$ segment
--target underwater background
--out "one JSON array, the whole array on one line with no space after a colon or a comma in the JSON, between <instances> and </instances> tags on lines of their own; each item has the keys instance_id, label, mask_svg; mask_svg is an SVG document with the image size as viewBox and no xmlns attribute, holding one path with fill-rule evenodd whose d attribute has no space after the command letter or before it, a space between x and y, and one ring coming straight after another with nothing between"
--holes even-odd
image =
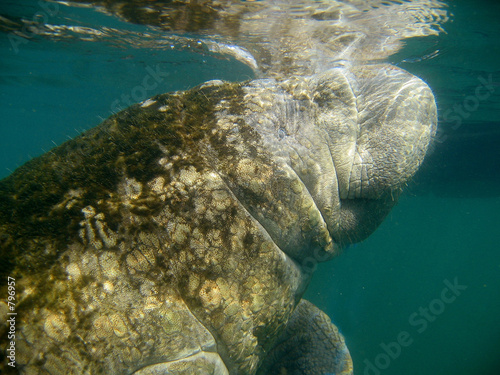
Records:
<instances>
[{"instance_id":1,"label":"underwater background","mask_svg":"<svg viewBox=\"0 0 500 375\"><path fill-rule=\"evenodd\" d=\"M344 334L353 359L355 375L400 374L473 374L500 375L500 23L500 1L447 1L451 18L443 27L445 32L438 36L408 40L405 47L388 61L426 80L435 93L439 112L439 131L431 151L420 171L380 228L366 240L345 250L340 257L319 266L305 297L327 313ZM245 80L253 77L252 71L242 63L191 48L147 48L131 36L153 31L144 26L128 24L89 8L78 8L32 0L14 1L0 0L0 16L38 21L35 14L42 14L43 22L112 28L128 32L122 40L115 34L93 42L77 39L31 37L23 40L9 38L8 24L1 18L0 41L0 179L28 160L96 125L115 111L159 93L187 89L210 79ZM156 85L144 86L144 78L149 75Z\"/></svg>"}]
</instances>

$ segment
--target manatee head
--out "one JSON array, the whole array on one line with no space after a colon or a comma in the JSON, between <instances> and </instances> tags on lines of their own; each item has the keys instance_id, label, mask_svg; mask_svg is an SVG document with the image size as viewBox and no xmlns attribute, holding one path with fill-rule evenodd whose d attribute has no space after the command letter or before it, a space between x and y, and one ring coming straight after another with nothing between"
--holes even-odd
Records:
<instances>
[{"instance_id":1,"label":"manatee head","mask_svg":"<svg viewBox=\"0 0 500 375\"><path fill-rule=\"evenodd\" d=\"M437 117L435 101L432 92L423 81L401 69L385 64L339 66L315 75L280 81L269 79L252 81L245 88L245 121L253 126L261 136L264 146L278 160L289 167L308 191L327 226L333 242L339 246L363 240L375 230L396 202L399 194L422 162L436 129Z\"/></svg>"}]
</instances>

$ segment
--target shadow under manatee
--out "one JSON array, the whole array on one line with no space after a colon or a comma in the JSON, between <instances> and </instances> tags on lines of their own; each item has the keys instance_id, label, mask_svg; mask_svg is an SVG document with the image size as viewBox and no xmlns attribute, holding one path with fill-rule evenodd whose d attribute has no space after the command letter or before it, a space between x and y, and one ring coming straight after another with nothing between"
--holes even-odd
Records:
<instances>
[{"instance_id":1,"label":"shadow under manatee","mask_svg":"<svg viewBox=\"0 0 500 375\"><path fill-rule=\"evenodd\" d=\"M447 128L442 125L441 142L436 141L431 151L426 157L423 164L417 173L409 187L409 194L418 195L424 195L430 192L437 196L444 197L491 197L500 196L500 153L498 148L500 143L500 124L496 122L475 122L473 123L465 123L458 129Z\"/></svg>"}]
</instances>

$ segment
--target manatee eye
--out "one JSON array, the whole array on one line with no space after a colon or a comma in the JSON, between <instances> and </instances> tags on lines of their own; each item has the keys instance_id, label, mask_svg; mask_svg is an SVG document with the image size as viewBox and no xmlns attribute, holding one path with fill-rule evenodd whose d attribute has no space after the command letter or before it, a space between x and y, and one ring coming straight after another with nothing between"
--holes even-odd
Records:
<instances>
[{"instance_id":1,"label":"manatee eye","mask_svg":"<svg viewBox=\"0 0 500 375\"><path fill-rule=\"evenodd\" d=\"M278 136L280 140L285 138L285 137L287 134L286 130L284 128L280 127L278 130Z\"/></svg>"}]
</instances>

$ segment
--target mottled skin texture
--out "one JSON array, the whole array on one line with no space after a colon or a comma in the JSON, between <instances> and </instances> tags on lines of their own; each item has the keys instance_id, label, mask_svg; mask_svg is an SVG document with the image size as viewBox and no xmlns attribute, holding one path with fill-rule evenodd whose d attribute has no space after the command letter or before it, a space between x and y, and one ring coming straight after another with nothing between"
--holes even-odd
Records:
<instances>
[{"instance_id":1,"label":"mottled skin texture","mask_svg":"<svg viewBox=\"0 0 500 375\"><path fill-rule=\"evenodd\" d=\"M185 92L160 95L111 117L99 126L29 162L0 183L0 258L2 281L9 275L16 278L17 309L16 369L25 374L257 374L280 374L352 373L351 359L340 334L321 311L301 299L316 263L334 257L344 245L366 238L384 219L404 185L422 161L435 128L436 110L432 93L422 81L399 69L382 64L369 67L336 68L317 75L281 81L257 80L246 83L213 82ZM300 342L310 348L292 356L287 353ZM1 322L6 322L6 304L0 301ZM0 334L2 352L8 344L3 330ZM6 296L6 283L0 284L0 296Z\"/></svg>"}]
</instances>

